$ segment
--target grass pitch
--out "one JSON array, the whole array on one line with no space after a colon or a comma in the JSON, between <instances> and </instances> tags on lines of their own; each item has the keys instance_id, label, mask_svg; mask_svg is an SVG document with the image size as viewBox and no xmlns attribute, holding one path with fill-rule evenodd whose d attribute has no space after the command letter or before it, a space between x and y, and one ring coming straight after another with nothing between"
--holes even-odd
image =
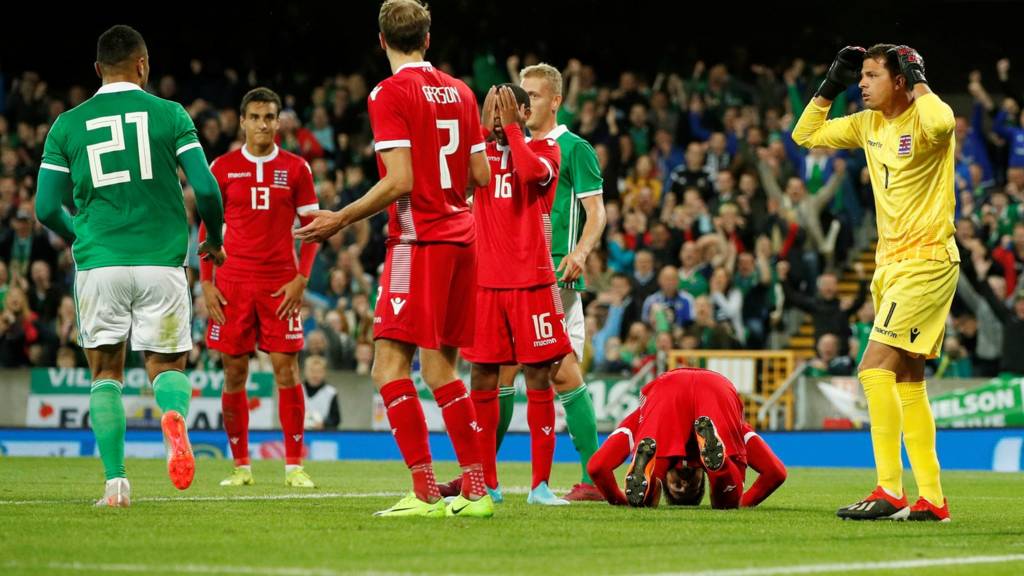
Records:
<instances>
[{"instance_id":1,"label":"grass pitch","mask_svg":"<svg viewBox=\"0 0 1024 576\"><path fill-rule=\"evenodd\" d=\"M90 503L102 495L102 469L98 460L81 458L0 458L0 574L203 574L287 576L365 573L528 574L616 574L703 573L730 576L807 573L934 574L1024 574L1024 474L945 472L943 478L953 517L951 524L841 522L833 510L862 496L873 487L874 473L868 470L791 469L787 483L758 509L727 511L665 507L643 510L615 508L602 503L582 503L556 509L526 505L527 464L500 464L506 498L493 519L383 519L370 517L373 511L389 507L409 487L406 469L400 462L311 462L306 467L320 488L308 492L284 488L282 462L254 461L255 487L223 488L216 484L230 471L228 461L199 460L195 484L185 492L177 492L166 477L162 460L129 460L128 470L133 492L133 507L126 510L94 509ZM578 466L556 464L551 484L564 490L577 480ZM437 465L440 480L454 476L456 465L446 462Z\"/></svg>"}]
</instances>

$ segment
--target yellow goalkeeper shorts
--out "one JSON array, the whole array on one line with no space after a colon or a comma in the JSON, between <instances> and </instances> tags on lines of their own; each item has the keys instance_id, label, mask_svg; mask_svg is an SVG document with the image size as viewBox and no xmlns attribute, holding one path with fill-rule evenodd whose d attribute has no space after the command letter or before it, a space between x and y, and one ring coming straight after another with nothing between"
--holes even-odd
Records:
<instances>
[{"instance_id":1,"label":"yellow goalkeeper shorts","mask_svg":"<svg viewBox=\"0 0 1024 576\"><path fill-rule=\"evenodd\" d=\"M930 358L935 358L940 354L947 319L956 288L959 275L959 263L914 259L895 262L877 268L872 279L871 290L875 313L875 319L870 339L887 345Z\"/></svg>"}]
</instances>

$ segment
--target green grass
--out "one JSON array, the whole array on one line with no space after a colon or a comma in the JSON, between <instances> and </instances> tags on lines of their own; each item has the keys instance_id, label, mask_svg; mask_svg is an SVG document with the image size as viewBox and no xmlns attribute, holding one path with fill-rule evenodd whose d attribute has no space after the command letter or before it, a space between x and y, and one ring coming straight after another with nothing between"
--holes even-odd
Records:
<instances>
[{"instance_id":1,"label":"green grass","mask_svg":"<svg viewBox=\"0 0 1024 576\"><path fill-rule=\"evenodd\" d=\"M126 510L95 509L89 504L102 494L101 464L95 459L0 458L0 574L53 574L170 573L299 575L318 568L321 574L351 573L626 574L935 558L1024 554L1024 474L946 472L943 477L955 522L947 525L915 523L845 523L835 518L834 508L863 496L873 485L873 472L865 470L792 469L787 483L758 509L729 511L669 508L634 510L587 502L557 509L527 506L524 493L510 494L493 519L376 519L370 514L393 503L398 496L353 496L359 494L405 491L409 483L401 462L312 462L306 467L321 487L313 493L284 489L281 462L256 461L257 486L229 489L216 486L230 466L225 461L201 460L194 485L184 494L172 489L160 460L131 460L128 466L135 502ZM923 572L941 574L1023 574L1024 561L928 568ZM527 464L502 464L503 485L524 487L530 478ZM185 500L181 498L290 495L297 494L343 494L319 499ZM575 481L577 466L556 465L552 485L565 489ZM448 462L438 464L438 478L448 479L457 469ZM906 575L910 570L871 571Z\"/></svg>"}]
</instances>

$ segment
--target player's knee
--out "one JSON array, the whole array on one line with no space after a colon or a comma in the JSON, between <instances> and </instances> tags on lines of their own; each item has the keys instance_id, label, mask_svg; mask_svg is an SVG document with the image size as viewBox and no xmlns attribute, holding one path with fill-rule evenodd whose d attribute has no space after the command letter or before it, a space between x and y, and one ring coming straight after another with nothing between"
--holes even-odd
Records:
<instances>
[{"instance_id":1,"label":"player's knee","mask_svg":"<svg viewBox=\"0 0 1024 576\"><path fill-rule=\"evenodd\" d=\"M608 472L607 466L605 464L602 457L600 457L600 450L589 459L587 466L587 472L591 477L600 476Z\"/></svg>"}]
</instances>

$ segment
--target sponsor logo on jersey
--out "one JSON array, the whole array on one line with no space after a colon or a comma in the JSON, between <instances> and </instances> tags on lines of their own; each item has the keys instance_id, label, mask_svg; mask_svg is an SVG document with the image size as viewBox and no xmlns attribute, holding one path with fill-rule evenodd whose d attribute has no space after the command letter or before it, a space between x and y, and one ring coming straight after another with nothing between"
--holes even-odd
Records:
<instances>
[{"instance_id":1,"label":"sponsor logo on jersey","mask_svg":"<svg viewBox=\"0 0 1024 576\"><path fill-rule=\"evenodd\" d=\"M399 297L393 297L390 301L392 307L395 315L399 315L406 302L404 299Z\"/></svg>"},{"instance_id":2,"label":"sponsor logo on jersey","mask_svg":"<svg viewBox=\"0 0 1024 576\"><path fill-rule=\"evenodd\" d=\"M303 335L300 333L296 334L292 333L285 335L285 339L288 340L299 340L303 338Z\"/></svg>"},{"instance_id":3,"label":"sponsor logo on jersey","mask_svg":"<svg viewBox=\"0 0 1024 576\"><path fill-rule=\"evenodd\" d=\"M912 328L910 334L910 343L914 343L917 338L920 334L920 330L917 328Z\"/></svg>"},{"instance_id":4,"label":"sponsor logo on jersey","mask_svg":"<svg viewBox=\"0 0 1024 576\"><path fill-rule=\"evenodd\" d=\"M557 343L557 338L550 338L548 339L534 341L533 345L535 348L542 347Z\"/></svg>"},{"instance_id":5,"label":"sponsor logo on jersey","mask_svg":"<svg viewBox=\"0 0 1024 576\"><path fill-rule=\"evenodd\" d=\"M876 148L882 148L882 143L877 141L871 140L870 139L866 142L868 142L869 147Z\"/></svg>"},{"instance_id":6,"label":"sponsor logo on jersey","mask_svg":"<svg viewBox=\"0 0 1024 576\"><path fill-rule=\"evenodd\" d=\"M899 136L898 156L907 156L911 155L912 149L912 136L908 134Z\"/></svg>"},{"instance_id":7,"label":"sponsor logo on jersey","mask_svg":"<svg viewBox=\"0 0 1024 576\"><path fill-rule=\"evenodd\" d=\"M476 422L478 421L472 421L470 424L470 428L474 431L479 433L483 431L483 428Z\"/></svg>"},{"instance_id":8,"label":"sponsor logo on jersey","mask_svg":"<svg viewBox=\"0 0 1024 576\"><path fill-rule=\"evenodd\" d=\"M252 177L252 172L230 172L226 175L229 179L244 178L248 178Z\"/></svg>"},{"instance_id":9,"label":"sponsor logo on jersey","mask_svg":"<svg viewBox=\"0 0 1024 576\"><path fill-rule=\"evenodd\" d=\"M273 179L274 185L288 187L288 170L274 170Z\"/></svg>"},{"instance_id":10,"label":"sponsor logo on jersey","mask_svg":"<svg viewBox=\"0 0 1024 576\"><path fill-rule=\"evenodd\" d=\"M548 426L544 426L543 428L542 426L542 430L545 435L550 435L552 431L552 427Z\"/></svg>"},{"instance_id":11,"label":"sponsor logo on jersey","mask_svg":"<svg viewBox=\"0 0 1024 576\"><path fill-rule=\"evenodd\" d=\"M210 340L215 341L220 341L220 335L221 327L217 324L213 324L211 328Z\"/></svg>"}]
</instances>

